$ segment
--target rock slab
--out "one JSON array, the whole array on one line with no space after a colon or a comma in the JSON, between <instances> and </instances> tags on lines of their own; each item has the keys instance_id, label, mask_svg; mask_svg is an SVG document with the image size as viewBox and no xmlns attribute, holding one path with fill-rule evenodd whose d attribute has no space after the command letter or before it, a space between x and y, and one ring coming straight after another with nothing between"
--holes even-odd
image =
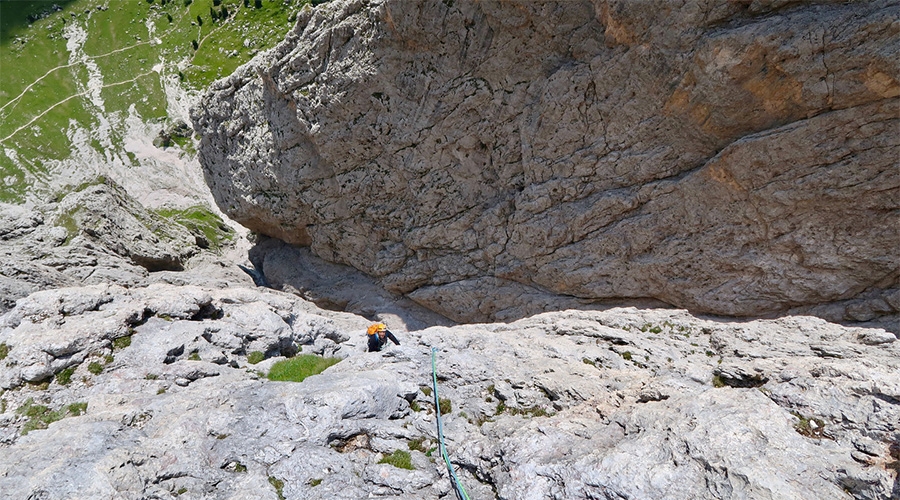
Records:
<instances>
[{"instance_id":1,"label":"rock slab","mask_svg":"<svg viewBox=\"0 0 900 500\"><path fill-rule=\"evenodd\" d=\"M445 465L438 455L430 353L434 347L447 450L462 482L472 500L571 499L893 499L900 493L900 377L900 342L883 330L843 327L817 318L797 316L746 322L705 320L682 311L627 308L546 313L510 323L432 327L408 332L389 322L402 344L381 352L365 353L365 317L323 310L288 293L237 287L222 289L157 284L143 289L106 285L41 291L19 301L0 321L0 486L4 498L85 499L199 498L328 499L388 498L405 500L454 499ZM334 356L342 361L302 382L273 382L264 377L274 364L299 353ZM391 460L408 453L408 465ZM252 365L254 351L266 359Z\"/></svg>"}]
</instances>

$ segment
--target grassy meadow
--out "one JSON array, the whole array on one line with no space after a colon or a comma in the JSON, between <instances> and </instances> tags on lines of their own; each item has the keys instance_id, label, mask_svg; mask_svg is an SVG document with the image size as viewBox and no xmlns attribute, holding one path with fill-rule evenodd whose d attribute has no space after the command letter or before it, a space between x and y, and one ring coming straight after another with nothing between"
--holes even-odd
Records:
<instances>
[{"instance_id":1,"label":"grassy meadow","mask_svg":"<svg viewBox=\"0 0 900 500\"><path fill-rule=\"evenodd\" d=\"M72 0L36 1L0 0L0 202L22 202L28 193L58 173L52 166L70 157L74 148L89 148L99 158L112 159L129 167L137 167L135 157L122 149L129 119L164 126L170 122L175 98L197 92L283 39L299 9L307 8L308 0Z\"/></svg>"}]
</instances>

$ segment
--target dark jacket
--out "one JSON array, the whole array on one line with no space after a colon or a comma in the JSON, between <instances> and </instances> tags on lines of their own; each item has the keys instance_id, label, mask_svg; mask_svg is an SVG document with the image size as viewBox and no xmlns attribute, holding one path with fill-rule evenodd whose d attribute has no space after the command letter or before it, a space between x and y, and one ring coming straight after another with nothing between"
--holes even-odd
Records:
<instances>
[{"instance_id":1,"label":"dark jacket","mask_svg":"<svg viewBox=\"0 0 900 500\"><path fill-rule=\"evenodd\" d=\"M377 333L373 335L368 335L368 351L373 352L382 350L388 339L397 345L400 345L400 343L394 335L390 331L386 331L385 339L382 339Z\"/></svg>"}]
</instances>

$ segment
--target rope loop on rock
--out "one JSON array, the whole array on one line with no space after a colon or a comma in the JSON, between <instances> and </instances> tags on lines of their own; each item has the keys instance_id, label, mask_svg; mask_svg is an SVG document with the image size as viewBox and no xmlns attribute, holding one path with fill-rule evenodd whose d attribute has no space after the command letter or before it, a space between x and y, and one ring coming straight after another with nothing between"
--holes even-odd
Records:
<instances>
[{"instance_id":1,"label":"rope loop on rock","mask_svg":"<svg viewBox=\"0 0 900 500\"><path fill-rule=\"evenodd\" d=\"M457 477L450 461L445 445L442 424L438 391L436 369L436 356L437 348L432 346L431 353L433 384L434 404L436 412L436 420L440 451L452 480L451 482L459 500L469 500L468 495Z\"/></svg>"}]
</instances>

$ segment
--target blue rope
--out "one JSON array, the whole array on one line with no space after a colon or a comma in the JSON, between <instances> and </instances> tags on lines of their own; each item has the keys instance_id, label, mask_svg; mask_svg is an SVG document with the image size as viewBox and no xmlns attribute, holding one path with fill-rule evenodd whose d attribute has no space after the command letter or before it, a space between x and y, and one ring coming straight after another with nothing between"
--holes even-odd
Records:
<instances>
[{"instance_id":1,"label":"blue rope","mask_svg":"<svg viewBox=\"0 0 900 500\"><path fill-rule=\"evenodd\" d=\"M452 466L444 443L444 439L441 416L437 382L435 354L438 348L432 347L431 351L433 383L434 403L436 411L437 430L438 434L440 451L453 482L454 489L459 500L469 500L467 493L458 479Z\"/></svg>"}]
</instances>

